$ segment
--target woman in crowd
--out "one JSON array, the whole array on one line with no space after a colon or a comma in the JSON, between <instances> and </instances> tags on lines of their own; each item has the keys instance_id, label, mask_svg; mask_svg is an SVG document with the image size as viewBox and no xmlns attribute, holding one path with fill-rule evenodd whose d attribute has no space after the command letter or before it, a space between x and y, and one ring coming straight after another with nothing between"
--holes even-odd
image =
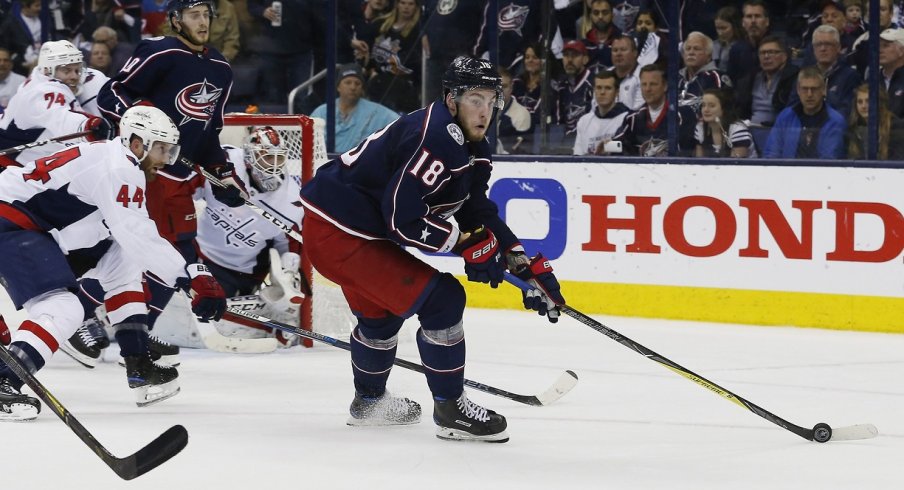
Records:
<instances>
[{"instance_id":1,"label":"woman in crowd","mask_svg":"<svg viewBox=\"0 0 904 490\"><path fill-rule=\"evenodd\" d=\"M543 62L541 56L543 49L539 43L531 43L525 49L523 55L523 72L512 81L512 94L516 101L530 112L533 125L538 124L541 111L541 95L543 80Z\"/></svg>"},{"instance_id":2,"label":"woman in crowd","mask_svg":"<svg viewBox=\"0 0 904 490\"><path fill-rule=\"evenodd\" d=\"M714 20L714 25L717 37L713 44L712 60L715 62L717 68L724 72L728 71L729 65L730 51L732 46L741 39L743 33L740 14L737 8L729 6L719 9Z\"/></svg>"},{"instance_id":3,"label":"woman in crowd","mask_svg":"<svg viewBox=\"0 0 904 490\"><path fill-rule=\"evenodd\" d=\"M752 136L745 121L739 120L734 108L731 95L727 91L720 89L708 89L703 92L701 107L701 120L697 125L695 136L697 142L695 156L700 157L722 157L743 158L756 157L756 152Z\"/></svg>"},{"instance_id":4,"label":"woman in crowd","mask_svg":"<svg viewBox=\"0 0 904 490\"><path fill-rule=\"evenodd\" d=\"M869 96L869 84L863 83L855 91L855 101L848 119L847 142L848 158L853 159L867 159ZM901 144L890 145L891 139L898 139L904 136L904 125L901 120L888 110L888 96L886 91L880 87L878 102L879 109L878 122L878 145L876 157L880 160L901 160L904 156L904 151Z\"/></svg>"},{"instance_id":5,"label":"woman in crowd","mask_svg":"<svg viewBox=\"0 0 904 490\"><path fill-rule=\"evenodd\" d=\"M658 17L653 10L647 9L641 9L635 20L634 30L631 34L636 38L638 49L638 64L641 66L658 62L663 63L667 63L668 55L668 33L660 30L662 25Z\"/></svg>"},{"instance_id":6,"label":"woman in crowd","mask_svg":"<svg viewBox=\"0 0 904 490\"><path fill-rule=\"evenodd\" d=\"M368 68L370 75L367 87L369 98L399 112L405 113L413 111L421 107L420 90L422 47L426 42L426 37L421 37L421 0L397 0L393 9L379 21L379 31L372 44Z\"/></svg>"}]
</instances>

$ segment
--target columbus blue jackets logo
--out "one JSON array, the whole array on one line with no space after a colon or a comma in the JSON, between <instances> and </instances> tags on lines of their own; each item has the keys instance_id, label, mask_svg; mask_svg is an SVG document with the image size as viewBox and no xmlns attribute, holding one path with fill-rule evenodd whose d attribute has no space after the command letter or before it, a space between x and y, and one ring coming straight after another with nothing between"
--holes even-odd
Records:
<instances>
[{"instance_id":1,"label":"columbus blue jackets logo","mask_svg":"<svg viewBox=\"0 0 904 490\"><path fill-rule=\"evenodd\" d=\"M528 16L530 8L527 6L522 6L511 4L499 10L498 19L498 27L500 31L506 31L511 30L520 35Z\"/></svg>"},{"instance_id":2,"label":"columbus blue jackets logo","mask_svg":"<svg viewBox=\"0 0 904 490\"><path fill-rule=\"evenodd\" d=\"M176 108L183 117L179 124L180 126L191 120L196 120L206 122L210 120L215 110L218 101L222 94L222 89L210 84L205 78L203 82L193 84L186 87L177 94L175 102Z\"/></svg>"}]
</instances>

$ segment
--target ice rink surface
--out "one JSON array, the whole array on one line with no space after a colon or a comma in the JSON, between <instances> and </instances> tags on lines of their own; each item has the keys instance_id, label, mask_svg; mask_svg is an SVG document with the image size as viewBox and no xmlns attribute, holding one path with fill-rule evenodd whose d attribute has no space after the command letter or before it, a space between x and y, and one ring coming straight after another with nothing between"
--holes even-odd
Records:
<instances>
[{"instance_id":1,"label":"ice rink surface","mask_svg":"<svg viewBox=\"0 0 904 490\"><path fill-rule=\"evenodd\" d=\"M511 441L505 444L454 443L436 439L430 418L431 400L422 375L396 367L388 383L391 390L421 402L427 415L419 425L393 428L354 428L344 425L353 392L347 352L321 344L312 349L296 348L264 355L236 355L184 349L180 371L182 394L144 409L135 407L113 350L106 352L107 362L90 372L61 353L38 375L52 393L115 455L122 457L137 450L174 424L183 424L191 435L187 448L174 459L132 482L121 481L48 409L31 423L0 423L0 475L3 489L416 489L901 489L904 457L904 335L596 317L609 327L795 424L810 428L819 421L838 426L873 422L881 434L873 440L819 444L807 441L727 401L566 316L555 326L527 312L468 309L465 318L468 347L467 378L514 392L539 395L566 369L574 370L581 379L571 393L548 407L532 407L471 390L472 399L507 416ZM418 361L412 320L404 327L398 357ZM9 319L20 318L7 306L0 308Z\"/></svg>"}]
</instances>

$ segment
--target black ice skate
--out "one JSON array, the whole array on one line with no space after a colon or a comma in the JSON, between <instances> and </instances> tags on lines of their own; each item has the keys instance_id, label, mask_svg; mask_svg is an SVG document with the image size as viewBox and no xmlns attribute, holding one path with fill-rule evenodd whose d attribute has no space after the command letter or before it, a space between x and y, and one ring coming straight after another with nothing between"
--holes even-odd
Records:
<instances>
[{"instance_id":1,"label":"black ice skate","mask_svg":"<svg viewBox=\"0 0 904 490\"><path fill-rule=\"evenodd\" d=\"M365 397L357 393L350 407L350 417L346 423L351 426L386 426L415 424L419 422L422 410L418 403L407 398L393 396L386 392L381 397Z\"/></svg>"},{"instance_id":2,"label":"black ice skate","mask_svg":"<svg viewBox=\"0 0 904 490\"><path fill-rule=\"evenodd\" d=\"M149 336L149 348L152 360L156 363L162 366L177 367L181 364L178 357L181 349L177 346L164 341L154 336Z\"/></svg>"},{"instance_id":3,"label":"black ice skate","mask_svg":"<svg viewBox=\"0 0 904 490\"><path fill-rule=\"evenodd\" d=\"M93 368L99 363L103 350L110 345L106 332L100 322L94 318L90 318L83 323L77 330L73 336L65 342L60 347L62 351L87 368Z\"/></svg>"},{"instance_id":4,"label":"black ice skate","mask_svg":"<svg viewBox=\"0 0 904 490\"><path fill-rule=\"evenodd\" d=\"M0 378L0 420L7 421L26 421L35 419L41 411L41 405L39 400L30 396L23 394L13 386L7 378Z\"/></svg>"},{"instance_id":5,"label":"black ice skate","mask_svg":"<svg viewBox=\"0 0 904 490\"><path fill-rule=\"evenodd\" d=\"M146 353L145 355L129 356L124 358L129 386L136 398L136 404L141 408L167 399L179 393L180 389L177 379L179 374L174 367L167 367L156 365Z\"/></svg>"},{"instance_id":6,"label":"black ice skate","mask_svg":"<svg viewBox=\"0 0 904 490\"><path fill-rule=\"evenodd\" d=\"M448 440L480 441L485 442L503 443L510 440L506 431L507 425L505 417L493 411L480 406L467 399L467 395L464 391L457 400L434 400L434 421L437 426L436 434L438 438Z\"/></svg>"}]
</instances>

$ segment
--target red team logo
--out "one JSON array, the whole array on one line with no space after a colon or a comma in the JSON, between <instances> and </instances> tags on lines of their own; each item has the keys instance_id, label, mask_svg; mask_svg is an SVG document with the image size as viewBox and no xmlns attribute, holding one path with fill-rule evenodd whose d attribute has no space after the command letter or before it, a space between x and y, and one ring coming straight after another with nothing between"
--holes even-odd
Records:
<instances>
[{"instance_id":1,"label":"red team logo","mask_svg":"<svg viewBox=\"0 0 904 490\"><path fill-rule=\"evenodd\" d=\"M187 86L177 94L175 104L178 111L183 115L183 119L179 123L180 126L193 119L205 122L205 123L211 119L217 103L223 90L209 83L206 79L202 82Z\"/></svg>"}]
</instances>

